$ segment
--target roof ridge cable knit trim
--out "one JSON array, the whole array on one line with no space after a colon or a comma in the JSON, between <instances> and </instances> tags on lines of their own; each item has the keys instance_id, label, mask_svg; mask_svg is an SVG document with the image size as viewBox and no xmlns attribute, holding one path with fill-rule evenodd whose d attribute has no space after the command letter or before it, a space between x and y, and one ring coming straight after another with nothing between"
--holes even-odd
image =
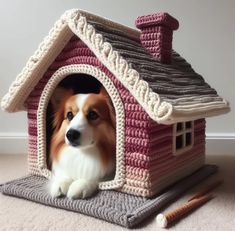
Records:
<instances>
[{"instance_id":1,"label":"roof ridge cable knit trim","mask_svg":"<svg viewBox=\"0 0 235 231\"><path fill-rule=\"evenodd\" d=\"M139 74L135 69L131 68L127 61L116 51L115 51L110 43L103 40L103 36L101 34L97 34L94 27L88 23L85 17L87 13L83 12L80 15L78 10L77 14L71 15L71 20L68 22L71 29L94 53L103 64L111 70L111 71L122 83L132 94L149 115L153 119L158 122L167 120L167 119L172 113L173 108L172 105L166 102L160 102L160 98L158 94L152 91L146 81L142 80Z\"/></svg>"},{"instance_id":2,"label":"roof ridge cable knit trim","mask_svg":"<svg viewBox=\"0 0 235 231\"><path fill-rule=\"evenodd\" d=\"M97 57L122 83L131 93L152 119L159 123L170 124L181 120L194 119L222 114L229 111L228 103L224 99L220 98L220 100L212 102L208 101L205 103L203 97L196 97L202 100L197 104L193 104L187 106L175 105L169 100L163 97L161 98L158 93L154 92L146 81L142 79L139 72L133 68L131 63L129 63L122 57L118 51L114 49L111 43L107 42L102 34L98 33L88 20L95 21L104 25L118 29L127 34L135 40L138 39L140 32L130 28L84 11L74 9L65 12L55 24L48 35L39 46L36 52L28 61L26 66L18 76L16 80L11 86L8 93L4 97L1 103L2 109L11 112L23 110L25 106L24 103L28 95L33 89L51 63L58 55L74 33L86 44Z\"/></svg>"}]
</instances>

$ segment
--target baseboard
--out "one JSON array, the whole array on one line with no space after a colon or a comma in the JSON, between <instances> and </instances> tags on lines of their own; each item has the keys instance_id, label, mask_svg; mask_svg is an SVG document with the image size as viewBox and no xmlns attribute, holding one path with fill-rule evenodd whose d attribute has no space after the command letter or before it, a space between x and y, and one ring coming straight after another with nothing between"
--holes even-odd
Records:
<instances>
[{"instance_id":1,"label":"baseboard","mask_svg":"<svg viewBox=\"0 0 235 231\"><path fill-rule=\"evenodd\" d=\"M206 144L206 149L207 154L235 154L235 134L231 133L209 133L208 135L207 133ZM0 133L0 154L23 154L27 153L27 134L25 133Z\"/></svg>"},{"instance_id":2,"label":"baseboard","mask_svg":"<svg viewBox=\"0 0 235 231\"><path fill-rule=\"evenodd\" d=\"M28 137L26 133L0 133L0 154L26 154L27 152L27 137Z\"/></svg>"},{"instance_id":3,"label":"baseboard","mask_svg":"<svg viewBox=\"0 0 235 231\"><path fill-rule=\"evenodd\" d=\"M235 154L235 134L233 133L208 133L206 137L206 153L208 154L221 155L227 155L225 154L231 155Z\"/></svg>"}]
</instances>

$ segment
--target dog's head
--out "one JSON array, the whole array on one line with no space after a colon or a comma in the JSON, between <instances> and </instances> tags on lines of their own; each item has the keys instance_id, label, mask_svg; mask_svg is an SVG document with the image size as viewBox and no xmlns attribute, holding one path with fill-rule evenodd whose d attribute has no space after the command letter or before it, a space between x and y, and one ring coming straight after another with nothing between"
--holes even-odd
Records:
<instances>
[{"instance_id":1,"label":"dog's head","mask_svg":"<svg viewBox=\"0 0 235 231\"><path fill-rule=\"evenodd\" d=\"M52 97L52 102L55 113L54 115L53 124L54 129L53 136L53 141L57 140L68 145L76 147L80 147L94 144L101 145L101 146L105 144L110 145L115 145L115 123L116 125L115 117L115 113L110 99L105 89L101 88L100 94L73 94L72 90L67 90L62 93L62 89L56 90L60 92L55 94L63 95L60 100L55 99L59 97Z\"/></svg>"}]
</instances>

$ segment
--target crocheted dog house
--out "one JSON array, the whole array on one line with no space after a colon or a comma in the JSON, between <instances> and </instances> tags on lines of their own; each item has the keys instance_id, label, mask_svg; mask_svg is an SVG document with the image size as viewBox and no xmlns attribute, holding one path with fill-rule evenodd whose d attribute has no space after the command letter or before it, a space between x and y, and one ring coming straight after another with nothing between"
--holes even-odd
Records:
<instances>
[{"instance_id":1,"label":"crocheted dog house","mask_svg":"<svg viewBox=\"0 0 235 231\"><path fill-rule=\"evenodd\" d=\"M72 74L84 74L94 77L103 84L110 96L116 112L116 172L113 180L102 182L98 185L100 189L116 189L128 193L148 197L152 196L167 186L190 174L203 165L205 157L205 118L229 112L229 105L224 99L217 95L216 91L207 84L178 53L172 50L172 32L178 28L178 21L166 13L161 13L137 18L136 25L140 30L133 29L92 14L78 10L70 10L65 13L55 24L49 34L43 41L35 53L29 60L3 99L1 105L4 110L11 112L26 110L28 114L29 148L28 152L29 173L37 175L41 175L49 178L51 173L47 165L46 128L46 112L49 101L54 90L63 79Z\"/></svg>"}]
</instances>

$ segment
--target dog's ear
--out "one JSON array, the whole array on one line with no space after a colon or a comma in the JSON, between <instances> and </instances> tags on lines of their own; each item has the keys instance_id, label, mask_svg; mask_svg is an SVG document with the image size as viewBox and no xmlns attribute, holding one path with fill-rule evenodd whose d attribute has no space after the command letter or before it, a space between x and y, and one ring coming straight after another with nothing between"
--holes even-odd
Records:
<instances>
[{"instance_id":1,"label":"dog's ear","mask_svg":"<svg viewBox=\"0 0 235 231\"><path fill-rule=\"evenodd\" d=\"M68 89L61 87L57 87L54 91L52 95L50 100L53 110L54 110L58 107L61 102L62 97L64 97L66 95L71 95L73 94L73 90L72 89Z\"/></svg>"},{"instance_id":2,"label":"dog's ear","mask_svg":"<svg viewBox=\"0 0 235 231\"><path fill-rule=\"evenodd\" d=\"M100 89L99 94L106 96L108 96L108 94L105 88L102 86Z\"/></svg>"},{"instance_id":3,"label":"dog's ear","mask_svg":"<svg viewBox=\"0 0 235 231\"><path fill-rule=\"evenodd\" d=\"M63 105L66 100L67 99L71 96L73 95L73 90L60 87L57 87L53 93L52 98L51 96L50 102L52 106L52 114L53 122L52 126L55 131L59 130L64 117L64 105Z\"/></svg>"},{"instance_id":4,"label":"dog's ear","mask_svg":"<svg viewBox=\"0 0 235 231\"><path fill-rule=\"evenodd\" d=\"M99 94L103 96L106 100L109 110L110 119L113 127L116 128L116 120L115 109L111 99L108 93L104 87L101 87L100 92Z\"/></svg>"}]
</instances>

